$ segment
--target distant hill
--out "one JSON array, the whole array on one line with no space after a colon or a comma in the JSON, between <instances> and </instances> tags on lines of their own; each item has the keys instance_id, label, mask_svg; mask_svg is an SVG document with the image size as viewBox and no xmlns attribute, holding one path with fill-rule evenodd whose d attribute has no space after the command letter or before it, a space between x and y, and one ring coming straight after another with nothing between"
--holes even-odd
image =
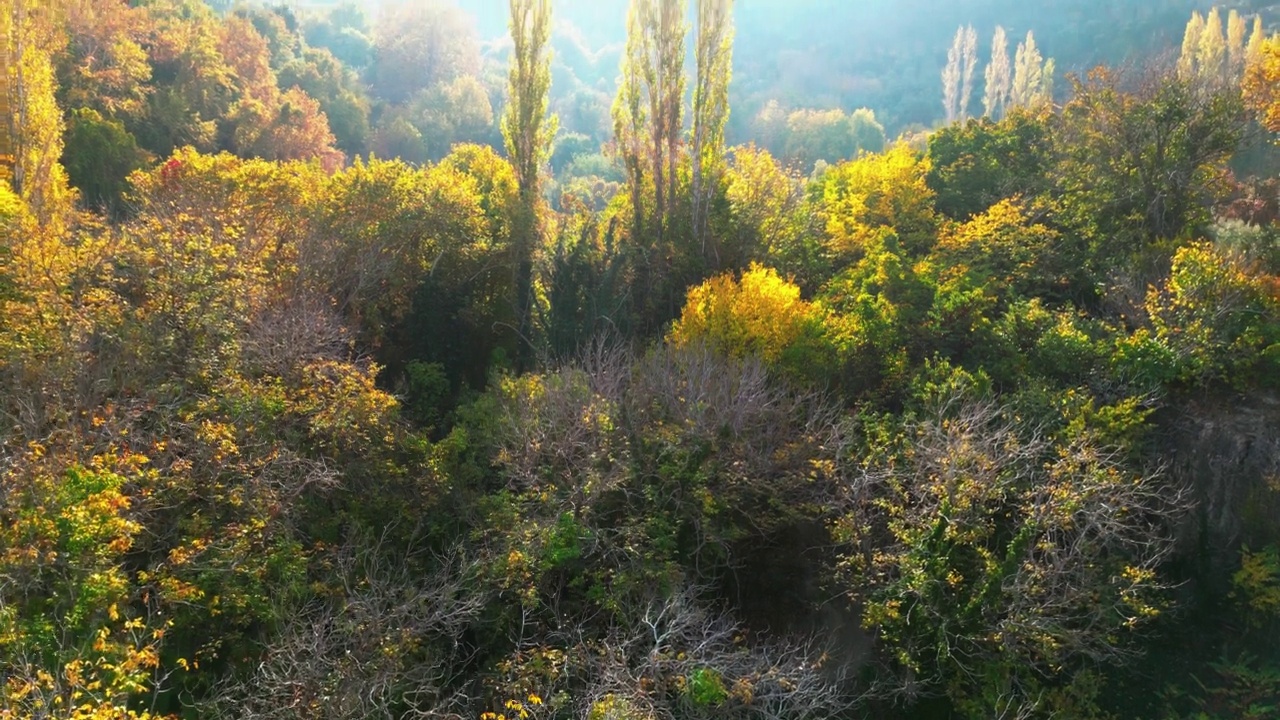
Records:
<instances>
[{"instance_id":1,"label":"distant hill","mask_svg":"<svg viewBox=\"0 0 1280 720\"><path fill-rule=\"evenodd\" d=\"M742 135L751 116L771 98L788 107L872 108L891 134L913 125L932 125L942 116L940 74L952 36L959 25L973 24L980 36L979 54L985 64L996 24L1004 26L1015 43L1032 30L1045 57L1054 57L1060 75L1084 71L1100 63L1114 64L1146 57L1176 47L1191 11L1206 11L1216 3L1197 0L738 0L736 10L737 33L732 134ZM555 94L560 97L585 89L611 96L626 27L625 18L629 0L555 0L558 64ZM498 40L506 33L507 3L500 0L454 0L474 17L479 37ZM1237 0L1217 5L1261 14L1270 27L1280 22L1280 5L1262 0Z\"/></svg>"}]
</instances>

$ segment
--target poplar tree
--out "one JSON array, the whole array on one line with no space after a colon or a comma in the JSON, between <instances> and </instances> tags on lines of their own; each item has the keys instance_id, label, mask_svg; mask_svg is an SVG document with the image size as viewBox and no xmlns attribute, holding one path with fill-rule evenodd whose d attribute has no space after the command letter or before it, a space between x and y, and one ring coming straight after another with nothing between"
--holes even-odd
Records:
<instances>
[{"instance_id":1,"label":"poplar tree","mask_svg":"<svg viewBox=\"0 0 1280 720\"><path fill-rule=\"evenodd\" d=\"M511 33L513 48L509 78L509 98L502 129L507 151L517 179L519 194L518 214L513 229L514 279L515 307L520 350L518 364L527 365L532 322L532 285L533 251L540 234L538 207L541 195L540 169L549 156L550 147L557 129L556 117L548 115L549 92L551 82L549 42L551 31L551 0L509 0Z\"/></svg>"},{"instance_id":2,"label":"poplar tree","mask_svg":"<svg viewBox=\"0 0 1280 720\"><path fill-rule=\"evenodd\" d=\"M1200 71L1199 57L1201 40L1205 30L1205 19L1197 10L1192 15L1185 29L1181 52L1178 63L1178 73L1185 81L1197 76Z\"/></svg>"},{"instance_id":3,"label":"poplar tree","mask_svg":"<svg viewBox=\"0 0 1280 720\"><path fill-rule=\"evenodd\" d=\"M1200 67L1199 72L1201 77L1212 82L1220 82L1226 77L1227 52L1223 26L1220 14L1216 7L1211 10L1206 18L1199 45L1197 59Z\"/></svg>"},{"instance_id":4,"label":"poplar tree","mask_svg":"<svg viewBox=\"0 0 1280 720\"><path fill-rule=\"evenodd\" d=\"M1010 107L1031 107L1049 101L1051 97L1051 83L1054 66L1052 60L1045 62L1036 44L1033 33L1029 31L1024 42L1019 44L1016 55ZM1050 81L1047 86L1046 79Z\"/></svg>"},{"instance_id":5,"label":"poplar tree","mask_svg":"<svg viewBox=\"0 0 1280 720\"><path fill-rule=\"evenodd\" d=\"M691 155L692 171L692 209L693 231L705 258L708 248L710 204L723 169L725 129L729 114L728 94L732 70L732 53L733 31L732 20L733 0L697 0L696 77L693 99L693 122Z\"/></svg>"},{"instance_id":6,"label":"poplar tree","mask_svg":"<svg viewBox=\"0 0 1280 720\"><path fill-rule=\"evenodd\" d=\"M647 68L649 57L645 49L643 14L644 6L651 0L633 0L628 11L626 48L621 64L621 74L618 93L612 108L616 152L623 165L631 198L633 239L643 237L646 222L644 205L645 157L649 131L645 85L645 79L650 74Z\"/></svg>"},{"instance_id":7,"label":"poplar tree","mask_svg":"<svg viewBox=\"0 0 1280 720\"><path fill-rule=\"evenodd\" d=\"M1246 46L1245 55L1246 64L1253 62L1261 56L1266 40L1266 33L1261 16L1255 16L1252 30L1248 42Z\"/></svg>"},{"instance_id":8,"label":"poplar tree","mask_svg":"<svg viewBox=\"0 0 1280 720\"><path fill-rule=\"evenodd\" d=\"M648 167L654 186L653 230L660 243L664 238L668 209L676 204L678 185L678 161L683 132L684 70L686 25L684 20L686 4L684 0L632 0L628 18L628 39L622 66L622 79L614 110L615 134L626 164L627 153L636 153L639 146L648 143ZM632 189L637 224L643 211L638 182ZM635 168L629 168L630 181L643 179Z\"/></svg>"},{"instance_id":9,"label":"poplar tree","mask_svg":"<svg viewBox=\"0 0 1280 720\"><path fill-rule=\"evenodd\" d=\"M52 59L64 38L53 3L46 0L0 0L0 78L4 117L0 140L0 155L5 155L13 191L25 201L37 219L44 224L55 224L58 217L72 205L73 199L60 159L63 151L63 117L56 100L56 81Z\"/></svg>"},{"instance_id":10,"label":"poplar tree","mask_svg":"<svg viewBox=\"0 0 1280 720\"><path fill-rule=\"evenodd\" d=\"M962 27L958 28L948 55L948 62L942 73L944 89L944 104L947 122L964 121L967 117L972 95L973 78L977 63L977 38L976 31L972 26Z\"/></svg>"},{"instance_id":11,"label":"poplar tree","mask_svg":"<svg viewBox=\"0 0 1280 720\"><path fill-rule=\"evenodd\" d=\"M1012 79L1007 36L1005 29L1001 26L997 26L993 40L991 60L985 71L985 88L983 102L985 116L996 119L1003 118L1008 105L1011 91Z\"/></svg>"},{"instance_id":12,"label":"poplar tree","mask_svg":"<svg viewBox=\"0 0 1280 720\"><path fill-rule=\"evenodd\" d=\"M1235 8L1229 11L1227 26L1227 50L1231 77L1239 77L1244 68L1246 44L1247 27L1245 19Z\"/></svg>"},{"instance_id":13,"label":"poplar tree","mask_svg":"<svg viewBox=\"0 0 1280 720\"><path fill-rule=\"evenodd\" d=\"M943 103L947 125L955 122L959 114L959 107L960 85L962 72L961 67L961 57L963 49L964 31L963 27L958 29L948 53L948 61L942 73L943 89Z\"/></svg>"},{"instance_id":14,"label":"poplar tree","mask_svg":"<svg viewBox=\"0 0 1280 720\"><path fill-rule=\"evenodd\" d=\"M975 28L971 25L964 30L962 53L962 84L959 111L959 118L962 122L967 120L972 98L973 81L977 64L977 34Z\"/></svg>"},{"instance_id":15,"label":"poplar tree","mask_svg":"<svg viewBox=\"0 0 1280 720\"><path fill-rule=\"evenodd\" d=\"M655 177L665 165L664 181L656 187L659 211L658 223L659 239L665 237L667 212L674 210L677 203L679 154L683 135L683 107L686 84L684 68L687 29L685 21L686 0L657 0L657 16L650 16L649 34L653 37L656 74L650 88L651 114L655 124Z\"/></svg>"}]
</instances>

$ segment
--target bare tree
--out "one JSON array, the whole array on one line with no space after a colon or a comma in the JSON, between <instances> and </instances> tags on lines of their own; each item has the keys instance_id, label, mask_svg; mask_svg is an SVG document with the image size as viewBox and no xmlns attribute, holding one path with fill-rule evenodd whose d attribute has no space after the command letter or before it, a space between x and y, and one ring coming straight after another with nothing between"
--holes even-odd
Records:
<instances>
[{"instance_id":1,"label":"bare tree","mask_svg":"<svg viewBox=\"0 0 1280 720\"><path fill-rule=\"evenodd\" d=\"M248 677L228 679L205 710L213 716L254 720L368 720L400 718L437 718L450 720L464 715L470 700L455 687L469 655L461 636L477 619L486 599L468 582L476 567L461 553L435 560L436 569L426 574L414 573L412 564L390 560L378 542L361 546L351 545L335 553L333 562L341 591L331 600L315 600L299 612L280 612L291 620L264 648L262 660Z\"/></svg>"},{"instance_id":2,"label":"bare tree","mask_svg":"<svg viewBox=\"0 0 1280 720\"><path fill-rule=\"evenodd\" d=\"M813 638L777 639L771 642L750 642L748 631L726 614L715 612L700 603L698 588L687 585L666 596L653 596L643 604L634 624L614 628L595 653L584 654L584 666L578 671L591 682L576 700L579 717L591 717L599 707L624 707L642 718L739 718L755 720L834 717L853 708L857 699L849 691L850 685L842 667L824 667L824 648ZM693 687L700 682L708 692L700 697Z\"/></svg>"}]
</instances>

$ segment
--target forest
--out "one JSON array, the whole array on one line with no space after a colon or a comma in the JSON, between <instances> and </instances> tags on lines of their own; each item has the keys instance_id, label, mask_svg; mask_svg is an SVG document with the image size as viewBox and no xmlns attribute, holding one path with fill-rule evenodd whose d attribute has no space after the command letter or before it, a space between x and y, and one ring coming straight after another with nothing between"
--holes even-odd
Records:
<instances>
[{"instance_id":1,"label":"forest","mask_svg":"<svg viewBox=\"0 0 1280 720\"><path fill-rule=\"evenodd\" d=\"M1024 1L408 0L279 4L224 0L0 0L0 720L1276 720L1280 702L1280 15L1262 3Z\"/></svg>"}]
</instances>

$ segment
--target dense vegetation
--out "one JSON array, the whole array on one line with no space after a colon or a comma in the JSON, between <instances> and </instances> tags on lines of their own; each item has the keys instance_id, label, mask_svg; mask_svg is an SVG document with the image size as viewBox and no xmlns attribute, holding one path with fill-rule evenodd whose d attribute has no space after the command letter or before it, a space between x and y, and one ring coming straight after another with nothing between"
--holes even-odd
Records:
<instances>
[{"instance_id":1,"label":"dense vegetation","mask_svg":"<svg viewBox=\"0 0 1280 720\"><path fill-rule=\"evenodd\" d=\"M1115 718L1261 720L1280 713L1280 186L1273 147L1280 130L1280 38L1246 8L1179 13L1180 50L1066 75L1014 14L989 47L972 27L1002 18L950 3L929 62L928 114L868 102L906 133L891 142L875 112L761 72L731 84L732 71L771 60L734 44L734 17L749 48L764 21L727 0L570 4L575 21L606 11L626 35L610 56L567 54L550 0L509 0L509 41L484 47L467 15L442 3L400 3L372 22L354 5L307 11L191 0L0 0L0 704L0 718L100 720L179 718L428 718L642 720L673 718ZM1177 3L1143 3L1159 18Z\"/></svg>"}]
</instances>

